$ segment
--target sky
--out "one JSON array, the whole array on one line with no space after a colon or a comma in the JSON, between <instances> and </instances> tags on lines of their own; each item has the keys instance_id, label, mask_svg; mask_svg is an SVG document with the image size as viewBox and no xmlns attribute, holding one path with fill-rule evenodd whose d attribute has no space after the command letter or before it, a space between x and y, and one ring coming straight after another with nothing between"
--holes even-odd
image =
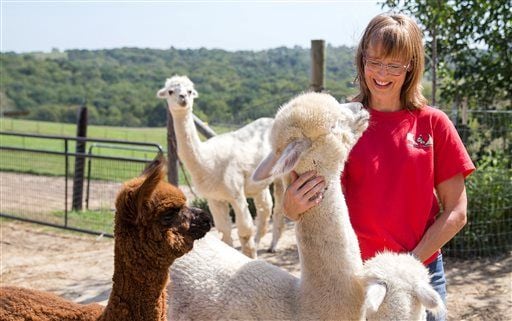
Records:
<instances>
[{"instance_id":1,"label":"sky","mask_svg":"<svg viewBox=\"0 0 512 321\"><path fill-rule=\"evenodd\" d=\"M385 11L377 1L357 1L247 0L172 1L168 0L117 0L113 1L83 0L0 0L1 32L0 51L26 52L77 49L86 49L90 50L129 47L165 49L172 47L179 49L215 48L232 51L241 50L262 50L284 46L289 47L299 46L307 48L313 39L321 39L334 46L356 46L364 29L373 16Z\"/></svg>"}]
</instances>

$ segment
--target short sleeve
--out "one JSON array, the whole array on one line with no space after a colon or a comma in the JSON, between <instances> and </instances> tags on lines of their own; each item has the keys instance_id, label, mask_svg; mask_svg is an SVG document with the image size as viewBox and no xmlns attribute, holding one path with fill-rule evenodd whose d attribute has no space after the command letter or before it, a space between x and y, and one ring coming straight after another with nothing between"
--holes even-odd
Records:
<instances>
[{"instance_id":1,"label":"short sleeve","mask_svg":"<svg viewBox=\"0 0 512 321\"><path fill-rule=\"evenodd\" d=\"M455 127L446 114L442 111L438 111L434 114L433 121L434 143L434 187L442 182L460 173L466 178L476 169Z\"/></svg>"}]
</instances>

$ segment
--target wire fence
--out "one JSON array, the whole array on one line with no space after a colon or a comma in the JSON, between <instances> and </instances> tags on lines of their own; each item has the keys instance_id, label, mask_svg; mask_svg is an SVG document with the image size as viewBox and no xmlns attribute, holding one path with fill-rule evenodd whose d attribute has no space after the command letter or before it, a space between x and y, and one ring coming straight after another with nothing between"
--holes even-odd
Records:
<instances>
[{"instance_id":1,"label":"wire fence","mask_svg":"<svg viewBox=\"0 0 512 321\"><path fill-rule=\"evenodd\" d=\"M160 146L147 143L39 135L0 132L1 143L0 148L0 216L89 233L112 236L114 220L114 204L115 198L123 182L139 175L147 164L162 150ZM88 152L75 152L79 142L89 146ZM137 155L132 157L134 150Z\"/></svg>"},{"instance_id":2,"label":"wire fence","mask_svg":"<svg viewBox=\"0 0 512 321\"><path fill-rule=\"evenodd\" d=\"M444 255L463 258L492 256L509 253L512 249L512 111L460 111L451 116L466 147L476 165L477 169L466 181L466 185L468 201L468 223L444 248Z\"/></svg>"}]
</instances>

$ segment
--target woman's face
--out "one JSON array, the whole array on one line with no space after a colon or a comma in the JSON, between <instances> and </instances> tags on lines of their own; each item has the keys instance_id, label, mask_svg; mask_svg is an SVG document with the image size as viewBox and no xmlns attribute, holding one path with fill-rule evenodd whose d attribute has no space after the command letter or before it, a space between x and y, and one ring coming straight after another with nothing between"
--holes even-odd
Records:
<instances>
[{"instance_id":1,"label":"woman's face","mask_svg":"<svg viewBox=\"0 0 512 321\"><path fill-rule=\"evenodd\" d=\"M395 111L405 107L400 105L400 95L401 89L404 83L407 71L405 67L409 62L388 57L384 57L379 46L374 47L370 45L365 53L364 76L367 86L370 92L370 107L378 110L387 111ZM389 67L382 66L382 64Z\"/></svg>"}]
</instances>

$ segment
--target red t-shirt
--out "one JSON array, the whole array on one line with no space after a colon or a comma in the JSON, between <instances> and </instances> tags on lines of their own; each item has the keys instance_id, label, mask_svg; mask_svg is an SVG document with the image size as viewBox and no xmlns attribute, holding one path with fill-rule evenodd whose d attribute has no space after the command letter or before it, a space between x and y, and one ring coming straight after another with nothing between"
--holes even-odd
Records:
<instances>
[{"instance_id":1,"label":"red t-shirt","mask_svg":"<svg viewBox=\"0 0 512 321\"><path fill-rule=\"evenodd\" d=\"M363 260L369 259L377 253L386 249L395 252L408 252L413 250L440 211L435 193L435 186L459 173L467 177L475 168L455 128L445 113L437 109L427 106L417 110L401 110L397 112L381 112L370 109L370 124L350 153L342 175L342 183L352 225L358 237ZM436 253L423 263L431 263L437 255Z\"/></svg>"}]
</instances>

